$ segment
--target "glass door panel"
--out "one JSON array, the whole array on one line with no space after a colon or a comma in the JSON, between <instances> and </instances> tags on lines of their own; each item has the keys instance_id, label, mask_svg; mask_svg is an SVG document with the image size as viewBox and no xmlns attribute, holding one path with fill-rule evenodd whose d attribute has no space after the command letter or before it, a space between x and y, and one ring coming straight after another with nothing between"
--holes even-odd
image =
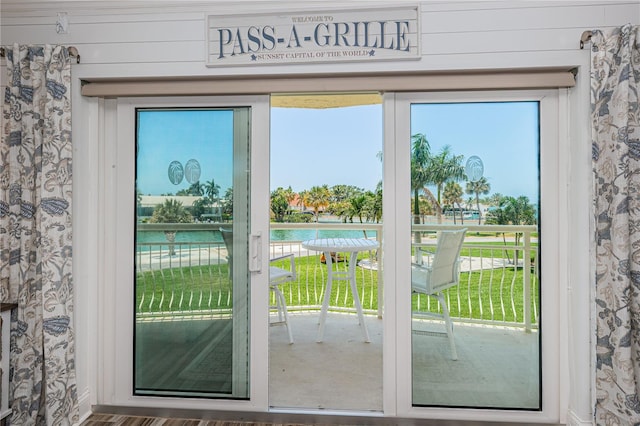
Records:
<instances>
[{"instance_id":1,"label":"glass door panel","mask_svg":"<svg viewBox=\"0 0 640 426\"><path fill-rule=\"evenodd\" d=\"M540 137L539 102L411 103L410 163L411 167L411 246L405 249L411 256L411 351L412 406L429 406L541 410L540 282L539 263Z\"/></svg>"},{"instance_id":2,"label":"glass door panel","mask_svg":"<svg viewBox=\"0 0 640 426\"><path fill-rule=\"evenodd\" d=\"M144 108L136 110L136 212L135 259L134 395L187 397L194 396L240 398L249 398L249 283L248 260L250 223L249 152L250 108Z\"/></svg>"}]
</instances>

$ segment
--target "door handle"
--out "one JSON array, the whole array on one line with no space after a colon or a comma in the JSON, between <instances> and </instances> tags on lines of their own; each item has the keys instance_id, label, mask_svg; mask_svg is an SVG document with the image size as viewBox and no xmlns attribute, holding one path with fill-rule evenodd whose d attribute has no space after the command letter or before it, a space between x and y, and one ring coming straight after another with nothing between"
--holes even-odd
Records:
<instances>
[{"instance_id":1,"label":"door handle","mask_svg":"<svg viewBox=\"0 0 640 426\"><path fill-rule=\"evenodd\" d=\"M262 235L260 231L255 234L250 234L249 255L249 271L251 272L262 273Z\"/></svg>"}]
</instances>

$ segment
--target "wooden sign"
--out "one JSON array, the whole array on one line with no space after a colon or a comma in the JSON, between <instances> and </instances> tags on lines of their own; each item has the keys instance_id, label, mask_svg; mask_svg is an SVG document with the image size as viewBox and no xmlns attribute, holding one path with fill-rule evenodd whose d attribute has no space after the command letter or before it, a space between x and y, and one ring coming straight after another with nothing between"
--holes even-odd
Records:
<instances>
[{"instance_id":1,"label":"wooden sign","mask_svg":"<svg viewBox=\"0 0 640 426\"><path fill-rule=\"evenodd\" d=\"M420 53L419 6L390 8L373 8L358 10L341 10L250 15L207 15L207 66L227 66L304 63L419 59Z\"/></svg>"}]
</instances>

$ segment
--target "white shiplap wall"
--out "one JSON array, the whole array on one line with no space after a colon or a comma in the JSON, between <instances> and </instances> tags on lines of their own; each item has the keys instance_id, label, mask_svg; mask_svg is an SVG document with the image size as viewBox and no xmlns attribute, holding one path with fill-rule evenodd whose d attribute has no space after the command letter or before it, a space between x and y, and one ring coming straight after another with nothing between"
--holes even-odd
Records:
<instances>
[{"instance_id":1,"label":"white shiplap wall","mask_svg":"<svg viewBox=\"0 0 640 426\"><path fill-rule=\"evenodd\" d=\"M2 2L1 43L59 43L77 46L82 57L81 74L90 77L99 77L249 74L258 72L262 74L297 72L347 72L360 68L357 63L302 65L268 65L260 67L205 68L205 14L214 14L301 10L308 11L318 7L317 2L285 2L278 5L263 1L243 2L219 2L199 3L91 2ZM504 68L565 65L579 62L578 41L583 30L640 22L640 6L638 1L588 1L582 2L501 1L495 2L421 2L422 60L413 61L368 63L365 68L372 71ZM67 12L69 19L69 33L60 35L55 32L56 12ZM325 9L340 7L354 8L366 6L360 1L329 2L319 6ZM386 4L382 2L367 2L366 7Z\"/></svg>"},{"instance_id":2,"label":"white shiplap wall","mask_svg":"<svg viewBox=\"0 0 640 426\"><path fill-rule=\"evenodd\" d=\"M257 67L209 68L205 67L205 15L210 14L251 13L298 10L307 12L345 7L354 8L400 4L394 1L303 1L274 3L265 1L143 1L133 2L111 1L56 1L4 0L0 5L0 44L25 43L75 45L81 53L82 64L73 65L74 82L81 78L100 78L302 73L369 71L456 70L532 67L588 67L588 50L579 50L579 38L584 30L609 28L627 23L640 24L640 1L611 0L571 1L455 1L421 2L422 59L414 61L299 65L272 65ZM90 404L96 402L90 376L95 340L88 300L91 296L84 286L93 276L82 266L78 266L81 273L75 274L78 301L76 305L77 323L78 381L83 414L88 412ZM74 138L80 134L74 153L80 161L74 165L77 200L95 199L91 166L95 160L86 148L99 131L89 128L84 115L74 110ZM591 404L583 379L577 388L585 392L572 391L571 401L560 401L574 412L566 415L573 424L589 424ZM76 239L74 247L76 265L82 265L91 245L83 235L90 235L95 223L74 224ZM586 115L587 107L577 105L589 102L588 76L581 71L578 84L572 93L572 113ZM571 362L579 363L578 374L590 375L584 345L569 350L582 355ZM69 34L57 34L55 30L58 11L68 13ZM0 85L5 81L5 63L0 59ZM572 127L589 128L584 121ZM77 92L74 101L83 101ZM580 298L585 301L585 289Z\"/></svg>"}]
</instances>

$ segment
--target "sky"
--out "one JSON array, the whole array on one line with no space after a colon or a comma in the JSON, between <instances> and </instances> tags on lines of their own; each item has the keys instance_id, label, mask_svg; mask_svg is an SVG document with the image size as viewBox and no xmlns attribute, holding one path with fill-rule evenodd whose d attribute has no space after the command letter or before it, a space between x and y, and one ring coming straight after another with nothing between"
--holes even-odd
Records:
<instances>
[{"instance_id":1,"label":"sky","mask_svg":"<svg viewBox=\"0 0 640 426\"><path fill-rule=\"evenodd\" d=\"M169 178L169 165L176 160L184 169L189 160L194 159L200 164L201 174L199 181L203 184L213 179L216 184L220 185L220 196L224 195L225 190L232 185L232 171L230 167L233 157L233 114L231 110L187 111L157 111L146 110L138 112L138 133L137 184L138 190L144 195L174 194L182 189L187 189L191 184L185 176L179 184L175 185Z\"/></svg>"},{"instance_id":2,"label":"sky","mask_svg":"<svg viewBox=\"0 0 640 426\"><path fill-rule=\"evenodd\" d=\"M382 164L377 154L382 151L382 105L320 109L271 108L271 165L270 189L291 187L297 192L319 185L347 184L373 191L382 177ZM514 196L525 195L535 204L538 198L538 104L534 102L503 103L413 104L411 111L411 134L425 133L433 154L448 144L455 155L464 155L463 164L471 155L480 157L484 165L484 174L491 186L491 192ZM174 193L191 185L185 177L179 185L173 185L168 176L169 163L176 160L184 167L190 159L196 159L201 167L201 184L214 179L222 196L232 182L232 137L233 121L231 111L141 111L138 117L138 156L137 165L138 187L142 194Z\"/></svg>"},{"instance_id":3,"label":"sky","mask_svg":"<svg viewBox=\"0 0 640 426\"><path fill-rule=\"evenodd\" d=\"M271 189L290 186L297 191L324 184L347 184L373 190L382 177L382 165L376 154L382 150L382 105L363 106L327 109L301 109L271 108ZM480 157L484 166L484 176L491 184L491 192L514 196L525 195L535 204L538 199L538 102L499 103L413 104L411 111L411 134L424 133L434 154L449 144L454 155L464 155L463 165L471 155Z\"/></svg>"},{"instance_id":4,"label":"sky","mask_svg":"<svg viewBox=\"0 0 640 426\"><path fill-rule=\"evenodd\" d=\"M353 185L364 189L373 190L382 178L382 164L377 154L382 151L382 105L319 109L271 108L271 189L292 187L295 192L326 184L330 187L339 184Z\"/></svg>"},{"instance_id":5,"label":"sky","mask_svg":"<svg viewBox=\"0 0 640 426\"><path fill-rule=\"evenodd\" d=\"M538 202L539 162L539 126L537 102L496 102L492 103L412 104L411 115L411 134L421 133L425 134L430 144L432 153L436 153L449 144L454 155L464 155L463 165L471 155L481 158L484 168L484 176L491 186L490 194L497 193L516 197L525 194L533 204Z\"/></svg>"}]
</instances>

